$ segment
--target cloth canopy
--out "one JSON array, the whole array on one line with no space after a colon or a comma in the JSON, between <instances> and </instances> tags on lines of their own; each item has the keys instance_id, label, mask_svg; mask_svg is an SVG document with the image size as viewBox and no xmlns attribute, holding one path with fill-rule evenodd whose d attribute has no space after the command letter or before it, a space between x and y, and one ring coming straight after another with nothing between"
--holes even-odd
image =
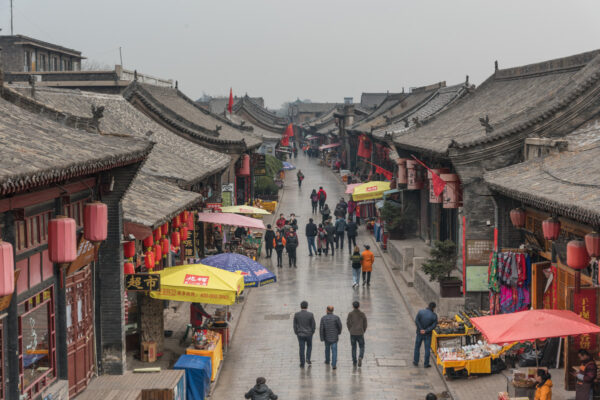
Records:
<instances>
[{"instance_id":1,"label":"cloth canopy","mask_svg":"<svg viewBox=\"0 0 600 400\"><path fill-rule=\"evenodd\" d=\"M284 161L282 164L283 164L283 169L286 170L292 170L296 168L293 164Z\"/></svg>"},{"instance_id":2,"label":"cloth canopy","mask_svg":"<svg viewBox=\"0 0 600 400\"><path fill-rule=\"evenodd\" d=\"M333 148L340 146L340 143L334 143L332 144L322 145L317 149L322 150Z\"/></svg>"},{"instance_id":3,"label":"cloth canopy","mask_svg":"<svg viewBox=\"0 0 600 400\"><path fill-rule=\"evenodd\" d=\"M231 213L198 213L198 220L202 222L206 222L216 224L220 224L245 227L259 229L266 229L262 220L245 216L240 215Z\"/></svg>"},{"instance_id":4,"label":"cloth canopy","mask_svg":"<svg viewBox=\"0 0 600 400\"><path fill-rule=\"evenodd\" d=\"M222 213L230 213L251 214L259 214L270 215L271 213L264 209L252 206L238 205L239 206L234 206L222 207L221 210Z\"/></svg>"},{"instance_id":5,"label":"cloth canopy","mask_svg":"<svg viewBox=\"0 0 600 400\"><path fill-rule=\"evenodd\" d=\"M353 193L355 188L363 184L361 183L355 183L353 184L348 184L346 187L345 193L347 194L351 194Z\"/></svg>"},{"instance_id":6,"label":"cloth canopy","mask_svg":"<svg viewBox=\"0 0 600 400\"><path fill-rule=\"evenodd\" d=\"M224 253L207 257L201 260L203 264L226 270L232 272L239 272L244 278L245 287L252 287L263 286L267 284L276 282L276 275L261 264L244 255L233 253Z\"/></svg>"},{"instance_id":7,"label":"cloth canopy","mask_svg":"<svg viewBox=\"0 0 600 400\"><path fill-rule=\"evenodd\" d=\"M354 188L353 195L353 200L357 201L378 199L383 197L384 192L390 189L390 182L380 181L369 181L371 182L364 183Z\"/></svg>"},{"instance_id":8,"label":"cloth canopy","mask_svg":"<svg viewBox=\"0 0 600 400\"><path fill-rule=\"evenodd\" d=\"M481 332L489 343L502 344L515 342L532 341L538 339L573 336L585 334L600 334L600 327L586 320L570 310L550 310L536 309L506 314L502 314L472 318L471 321L476 329Z\"/></svg>"},{"instance_id":9,"label":"cloth canopy","mask_svg":"<svg viewBox=\"0 0 600 400\"><path fill-rule=\"evenodd\" d=\"M235 303L238 294L242 292L244 288L244 280L242 275L205 265L201 264L191 264L166 268L166 269L155 272L160 275L160 291L150 291L150 296L157 299L192 302L227 305L231 305Z\"/></svg>"}]
</instances>

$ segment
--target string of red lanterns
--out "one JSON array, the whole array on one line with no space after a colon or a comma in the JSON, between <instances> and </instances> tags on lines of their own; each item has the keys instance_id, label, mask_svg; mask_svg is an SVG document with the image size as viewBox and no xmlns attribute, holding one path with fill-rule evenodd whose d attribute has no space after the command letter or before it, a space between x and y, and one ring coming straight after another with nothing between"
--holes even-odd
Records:
<instances>
[{"instance_id":1,"label":"string of red lanterns","mask_svg":"<svg viewBox=\"0 0 600 400\"><path fill-rule=\"evenodd\" d=\"M0 296L4 296L13 293L15 285L14 278L14 262L13 247L11 243L0 240Z\"/></svg>"}]
</instances>

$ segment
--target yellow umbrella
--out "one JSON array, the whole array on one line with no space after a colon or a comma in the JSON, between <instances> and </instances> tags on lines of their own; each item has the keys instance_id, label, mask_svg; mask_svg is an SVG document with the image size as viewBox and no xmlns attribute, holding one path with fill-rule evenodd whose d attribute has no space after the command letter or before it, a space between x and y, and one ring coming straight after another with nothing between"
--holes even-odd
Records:
<instances>
[{"instance_id":1,"label":"yellow umbrella","mask_svg":"<svg viewBox=\"0 0 600 400\"><path fill-rule=\"evenodd\" d=\"M264 209L256 207L243 205L239 205L237 206L232 206L222 207L221 210L224 213L229 213L250 214L257 214L270 215L271 213Z\"/></svg>"},{"instance_id":2,"label":"yellow umbrella","mask_svg":"<svg viewBox=\"0 0 600 400\"><path fill-rule=\"evenodd\" d=\"M234 304L238 294L242 292L244 288L244 279L242 275L201 264L191 264L172 267L157 272L160 276L160 291L149 292L152 298L168 300L227 305Z\"/></svg>"},{"instance_id":3,"label":"yellow umbrella","mask_svg":"<svg viewBox=\"0 0 600 400\"><path fill-rule=\"evenodd\" d=\"M355 187L352 196L354 201L359 201L377 199L382 198L384 192L390 189L390 182L382 181L371 181Z\"/></svg>"}]
</instances>

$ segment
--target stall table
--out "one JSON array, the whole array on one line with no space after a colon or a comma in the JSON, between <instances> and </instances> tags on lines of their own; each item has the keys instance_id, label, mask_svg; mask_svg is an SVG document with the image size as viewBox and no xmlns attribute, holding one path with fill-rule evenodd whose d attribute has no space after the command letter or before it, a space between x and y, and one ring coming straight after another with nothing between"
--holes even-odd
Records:
<instances>
[{"instance_id":1,"label":"stall table","mask_svg":"<svg viewBox=\"0 0 600 400\"><path fill-rule=\"evenodd\" d=\"M209 349L203 350L197 349L193 346L186 348L186 355L193 355L209 357L211 360L211 368L212 372L211 381L214 381L216 377L218 369L223 358L222 342L221 335L217 335L217 340L209 345Z\"/></svg>"},{"instance_id":2,"label":"stall table","mask_svg":"<svg viewBox=\"0 0 600 400\"><path fill-rule=\"evenodd\" d=\"M437 364L442 366L443 370L443 374L446 374L446 369L453 368L455 371L466 370L468 375L475 374L491 374L491 361L500 357L505 352L512 348L516 343L506 345L497 353L483 358L467 360L450 360L442 361L440 358L438 353L436 351L436 356Z\"/></svg>"}]
</instances>

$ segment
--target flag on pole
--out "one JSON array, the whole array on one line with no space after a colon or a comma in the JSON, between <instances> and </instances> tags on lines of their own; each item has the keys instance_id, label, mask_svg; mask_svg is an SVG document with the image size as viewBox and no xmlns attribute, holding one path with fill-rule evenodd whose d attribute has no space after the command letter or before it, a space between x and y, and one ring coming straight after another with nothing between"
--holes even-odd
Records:
<instances>
[{"instance_id":1,"label":"flag on pole","mask_svg":"<svg viewBox=\"0 0 600 400\"><path fill-rule=\"evenodd\" d=\"M284 136L289 137L293 137L294 135L294 131L293 126L290 122L287 127L284 133Z\"/></svg>"},{"instance_id":2,"label":"flag on pole","mask_svg":"<svg viewBox=\"0 0 600 400\"><path fill-rule=\"evenodd\" d=\"M446 182L436 173L421 161L418 159L413 155L410 156L431 173L432 179L433 189L435 196L440 196L443 192L445 185L446 187Z\"/></svg>"},{"instance_id":3,"label":"flag on pole","mask_svg":"<svg viewBox=\"0 0 600 400\"><path fill-rule=\"evenodd\" d=\"M280 142L282 146L289 146L290 142L289 141L289 136L284 136Z\"/></svg>"},{"instance_id":4,"label":"flag on pole","mask_svg":"<svg viewBox=\"0 0 600 400\"><path fill-rule=\"evenodd\" d=\"M234 102L233 97L232 88L230 88L230 92L229 99L227 107L227 109L231 115L232 111L232 110Z\"/></svg>"},{"instance_id":5,"label":"flag on pole","mask_svg":"<svg viewBox=\"0 0 600 400\"><path fill-rule=\"evenodd\" d=\"M359 156L367 159L371 157L372 149L372 145L371 141L366 137L368 136L364 135L364 134L359 137L359 145L357 154Z\"/></svg>"}]
</instances>

